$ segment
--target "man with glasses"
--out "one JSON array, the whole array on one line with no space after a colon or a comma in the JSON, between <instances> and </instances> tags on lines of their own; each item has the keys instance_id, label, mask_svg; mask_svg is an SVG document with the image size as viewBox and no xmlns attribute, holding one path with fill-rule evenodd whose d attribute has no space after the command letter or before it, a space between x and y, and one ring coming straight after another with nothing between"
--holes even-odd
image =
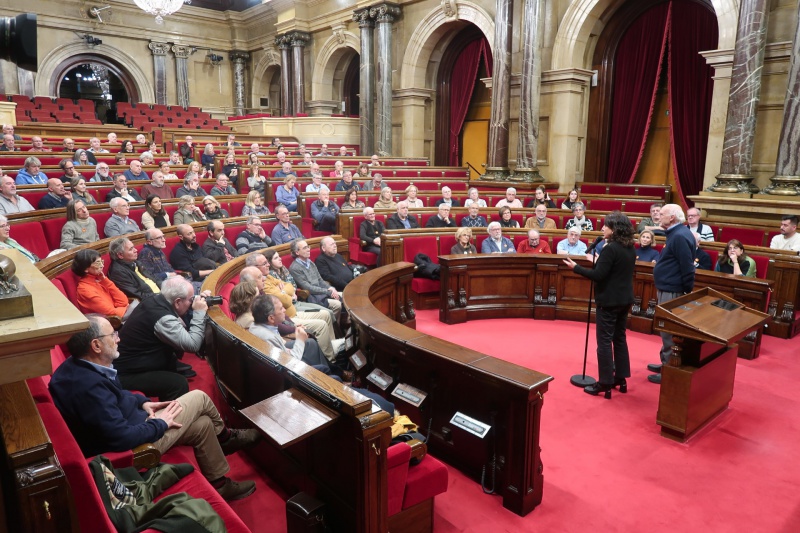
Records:
<instances>
[{"instance_id":1,"label":"man with glasses","mask_svg":"<svg viewBox=\"0 0 800 533\"><path fill-rule=\"evenodd\" d=\"M140 231L138 224L134 220L129 217L130 208L128 202L123 198L117 197L108 202L113 213L104 226L104 234L106 238L119 236Z\"/></svg>"},{"instance_id":2,"label":"man with glasses","mask_svg":"<svg viewBox=\"0 0 800 533\"><path fill-rule=\"evenodd\" d=\"M276 245L288 243L296 239L304 239L304 237L297 226L293 224L290 220L289 210L284 205L279 205L275 211L276 218L278 219L278 223L273 229L271 237L274 244Z\"/></svg>"},{"instance_id":3,"label":"man with glasses","mask_svg":"<svg viewBox=\"0 0 800 533\"><path fill-rule=\"evenodd\" d=\"M143 198L137 193L135 189L127 187L128 178L126 178L126 174L119 174L114 177L114 188L106 194L106 201L110 203L112 199L119 198L124 199L128 202L139 201L143 201Z\"/></svg>"},{"instance_id":4,"label":"man with glasses","mask_svg":"<svg viewBox=\"0 0 800 533\"><path fill-rule=\"evenodd\" d=\"M696 233L700 235L701 241L706 242L714 242L714 234L712 228L709 226L701 223L701 214L699 209L693 207L688 209L686 213L687 219L687 226L692 233Z\"/></svg>"},{"instance_id":5,"label":"man with glasses","mask_svg":"<svg viewBox=\"0 0 800 533\"><path fill-rule=\"evenodd\" d=\"M544 204L540 204L535 207L535 216L527 218L525 225L526 228L545 229L556 229L556 224L554 219L547 217L547 208Z\"/></svg>"},{"instance_id":6,"label":"man with glasses","mask_svg":"<svg viewBox=\"0 0 800 533\"><path fill-rule=\"evenodd\" d=\"M40 260L36 255L28 250L10 237L11 227L7 219L4 215L0 215L0 250L5 249L13 249L19 252L29 259L33 264Z\"/></svg>"},{"instance_id":7,"label":"man with glasses","mask_svg":"<svg viewBox=\"0 0 800 533\"><path fill-rule=\"evenodd\" d=\"M68 158L64 158L59 162L59 166L63 173L59 178L64 184L69 184L73 178L83 177L75 170L75 166L73 160ZM106 165L106 169L108 168Z\"/></svg>"},{"instance_id":8,"label":"man with glasses","mask_svg":"<svg viewBox=\"0 0 800 533\"><path fill-rule=\"evenodd\" d=\"M341 295L335 288L322 278L315 264L310 258L311 249L307 242L303 239L298 239L291 242L290 248L292 255L295 259L290 266L289 270L296 282L298 287L308 291L313 295L317 295L325 298L325 303L330 310L338 317L342 308Z\"/></svg>"},{"instance_id":9,"label":"man with glasses","mask_svg":"<svg viewBox=\"0 0 800 533\"><path fill-rule=\"evenodd\" d=\"M88 181L93 182L113 182L114 180L113 176L110 172L110 168L108 164L101 161L96 166L96 172L94 176ZM74 163L72 167L74 171ZM71 165L73 163L69 160ZM66 172L66 166L65 168L65 174Z\"/></svg>"},{"instance_id":10,"label":"man with glasses","mask_svg":"<svg viewBox=\"0 0 800 533\"><path fill-rule=\"evenodd\" d=\"M262 224L261 218L257 216L250 216L247 220L246 229L239 234L235 242L236 249L239 255L243 255L250 252L266 248L272 245L272 239L267 236Z\"/></svg>"},{"instance_id":11,"label":"man with glasses","mask_svg":"<svg viewBox=\"0 0 800 533\"><path fill-rule=\"evenodd\" d=\"M52 152L52 148L46 147L44 146L42 138L38 136L33 136L31 140L32 146L28 151L31 152Z\"/></svg>"},{"instance_id":12,"label":"man with glasses","mask_svg":"<svg viewBox=\"0 0 800 533\"><path fill-rule=\"evenodd\" d=\"M143 395L129 392L121 383L118 372L120 337L105 318L95 315L88 315L90 327L70 337L67 345L72 355L54 373L49 386L55 404L64 418L84 454L90 456L113 451L125 451L146 443L152 443L163 455L174 446L189 445L193 447L200 471L226 500L238 500L254 493L255 485L252 481L236 482L225 476L231 470L224 456L256 445L260 439L258 430L237 430L226 427L211 399L202 391L187 392L172 401L153 402Z\"/></svg>"},{"instance_id":13,"label":"man with glasses","mask_svg":"<svg viewBox=\"0 0 800 533\"><path fill-rule=\"evenodd\" d=\"M75 151L75 143L73 139L69 138L65 138L63 141L62 146L63 144L62 152L67 152L74 153Z\"/></svg>"},{"instance_id":14,"label":"man with glasses","mask_svg":"<svg viewBox=\"0 0 800 533\"><path fill-rule=\"evenodd\" d=\"M216 182L214 186L210 191L211 196L218 196L233 195L237 194L234 188L229 185L229 178L225 173L221 173L216 176Z\"/></svg>"},{"instance_id":15,"label":"man with glasses","mask_svg":"<svg viewBox=\"0 0 800 533\"><path fill-rule=\"evenodd\" d=\"M141 301L161 291L156 282L145 275L137 263L138 253L136 247L129 239L122 237L112 241L109 247L109 255L112 261L108 271L108 278L127 296Z\"/></svg>"},{"instance_id":16,"label":"man with glasses","mask_svg":"<svg viewBox=\"0 0 800 533\"><path fill-rule=\"evenodd\" d=\"M183 159L183 163L188 165L190 163L194 160L194 145L192 136L185 136L185 142L180 145L179 148L180 155Z\"/></svg>"},{"instance_id":17,"label":"man with glasses","mask_svg":"<svg viewBox=\"0 0 800 533\"><path fill-rule=\"evenodd\" d=\"M552 253L547 241L541 239L539 231L535 229L531 229L528 233L527 239L520 242L517 248L517 253L526 254Z\"/></svg>"},{"instance_id":18,"label":"man with glasses","mask_svg":"<svg viewBox=\"0 0 800 533\"><path fill-rule=\"evenodd\" d=\"M150 183L143 186L142 188L141 197L147 199L148 196L153 195L157 196L162 200L175 198L172 189L164 183L164 174L159 170L153 172Z\"/></svg>"},{"instance_id":19,"label":"man with glasses","mask_svg":"<svg viewBox=\"0 0 800 533\"><path fill-rule=\"evenodd\" d=\"M35 210L27 199L16 194L17 188L14 179L7 175L0 175L0 214L9 214L26 212Z\"/></svg>"}]
</instances>

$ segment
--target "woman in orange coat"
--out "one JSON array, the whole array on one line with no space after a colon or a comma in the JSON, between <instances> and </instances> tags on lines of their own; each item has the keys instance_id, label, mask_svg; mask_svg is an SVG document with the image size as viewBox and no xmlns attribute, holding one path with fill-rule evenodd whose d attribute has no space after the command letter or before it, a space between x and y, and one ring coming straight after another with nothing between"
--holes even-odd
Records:
<instances>
[{"instance_id":1,"label":"woman in orange coat","mask_svg":"<svg viewBox=\"0 0 800 533\"><path fill-rule=\"evenodd\" d=\"M76 254L71 267L72 271L80 278L77 287L77 303L80 310L85 313L95 313L103 315L112 315L122 318L128 309L128 298L112 281L107 278L103 272L104 262L97 251L89 249L83 249Z\"/></svg>"}]
</instances>

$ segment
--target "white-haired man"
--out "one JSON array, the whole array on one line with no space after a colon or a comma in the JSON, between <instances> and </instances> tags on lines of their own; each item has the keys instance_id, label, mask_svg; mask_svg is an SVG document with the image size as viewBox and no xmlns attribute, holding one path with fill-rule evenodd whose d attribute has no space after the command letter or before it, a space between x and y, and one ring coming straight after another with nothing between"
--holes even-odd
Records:
<instances>
[{"instance_id":1,"label":"white-haired man","mask_svg":"<svg viewBox=\"0 0 800 533\"><path fill-rule=\"evenodd\" d=\"M487 228L488 238L484 240L481 246L481 253L486 254L509 253L516 253L516 249L515 249L512 241L502 235L502 227L498 221L492 221Z\"/></svg>"}]
</instances>

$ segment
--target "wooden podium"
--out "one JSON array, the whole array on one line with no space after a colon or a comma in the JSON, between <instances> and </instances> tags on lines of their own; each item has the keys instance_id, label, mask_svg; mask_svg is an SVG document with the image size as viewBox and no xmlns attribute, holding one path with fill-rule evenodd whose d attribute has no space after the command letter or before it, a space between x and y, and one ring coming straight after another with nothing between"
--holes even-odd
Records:
<instances>
[{"instance_id":1,"label":"wooden podium","mask_svg":"<svg viewBox=\"0 0 800 533\"><path fill-rule=\"evenodd\" d=\"M741 303L710 288L704 288L657 306L654 318L654 330L672 333L675 344L669 364L662 367L662 377L657 422L661 427L662 436L683 442L727 407L733 393L738 348L735 343L760 327L769 319L769 315L746 307Z\"/></svg>"}]
</instances>

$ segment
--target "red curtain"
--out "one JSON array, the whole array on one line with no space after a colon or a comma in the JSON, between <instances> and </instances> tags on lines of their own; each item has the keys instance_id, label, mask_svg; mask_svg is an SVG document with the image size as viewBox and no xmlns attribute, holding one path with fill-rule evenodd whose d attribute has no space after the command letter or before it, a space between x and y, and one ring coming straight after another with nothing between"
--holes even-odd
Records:
<instances>
[{"instance_id":1,"label":"red curtain","mask_svg":"<svg viewBox=\"0 0 800 533\"><path fill-rule=\"evenodd\" d=\"M491 52L488 42L484 37L473 41L466 45L457 59L453 68L450 86L450 109L449 166L460 166L459 141L460 135L467 113L476 81L477 72L482 58L488 75L491 76L492 68L492 61Z\"/></svg>"},{"instance_id":2,"label":"red curtain","mask_svg":"<svg viewBox=\"0 0 800 533\"><path fill-rule=\"evenodd\" d=\"M631 25L619 43L616 55L614 71L614 91L611 114L611 127L610 148L607 181L613 183L632 183L643 154L658 87L658 79L666 45L670 10L670 3L662 3L645 12Z\"/></svg>"},{"instance_id":3,"label":"red curtain","mask_svg":"<svg viewBox=\"0 0 800 533\"><path fill-rule=\"evenodd\" d=\"M672 0L672 19L681 23L670 25L669 78L669 97L671 154L679 196L684 205L689 205L685 196L697 194L702 189L713 89L713 70L699 54L700 51L717 49L718 27L715 14L699 4L686 0Z\"/></svg>"}]
</instances>

